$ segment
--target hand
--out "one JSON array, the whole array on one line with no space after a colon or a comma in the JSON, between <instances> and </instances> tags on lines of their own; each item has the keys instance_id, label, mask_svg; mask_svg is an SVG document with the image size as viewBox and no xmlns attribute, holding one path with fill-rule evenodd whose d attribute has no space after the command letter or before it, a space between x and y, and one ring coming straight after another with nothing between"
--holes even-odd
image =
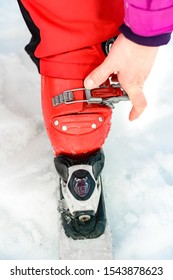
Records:
<instances>
[{"instance_id":1,"label":"hand","mask_svg":"<svg viewBox=\"0 0 173 280\"><path fill-rule=\"evenodd\" d=\"M121 84L122 88L126 91L133 106L129 115L129 120L133 120L139 117L146 107L147 103L143 91L143 86L145 81L149 74L154 62L157 53L158 47L153 47L143 46L135 43L129 40L122 34L120 34L113 44L110 51L108 55L105 59L103 63L90 73L86 78L84 82L84 85L87 89L91 89L97 87L107 80L109 76L113 74L117 74L119 83Z\"/></svg>"}]
</instances>

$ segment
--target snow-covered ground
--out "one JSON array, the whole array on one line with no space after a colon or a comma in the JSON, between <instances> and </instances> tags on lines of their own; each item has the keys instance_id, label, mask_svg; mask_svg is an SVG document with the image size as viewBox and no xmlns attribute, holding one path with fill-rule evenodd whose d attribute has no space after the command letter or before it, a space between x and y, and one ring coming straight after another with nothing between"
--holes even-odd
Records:
<instances>
[{"instance_id":1,"label":"snow-covered ground","mask_svg":"<svg viewBox=\"0 0 173 280\"><path fill-rule=\"evenodd\" d=\"M40 91L39 76L35 67L23 50L30 37L20 14L15 0L0 1L0 136L0 260L15 259L58 259L57 208L56 190L57 184L57 176L53 164L53 153L43 125L40 102ZM114 258L119 259L139 260L146 259L173 259L173 41L169 45L161 48L152 72L146 83L145 90L148 103L148 107L144 114L137 120L133 122L128 122L128 113L130 109L130 102L118 104L114 112L111 132L105 145L106 163L104 173L104 180L107 199L108 214L110 219L115 251Z\"/></svg>"}]
</instances>

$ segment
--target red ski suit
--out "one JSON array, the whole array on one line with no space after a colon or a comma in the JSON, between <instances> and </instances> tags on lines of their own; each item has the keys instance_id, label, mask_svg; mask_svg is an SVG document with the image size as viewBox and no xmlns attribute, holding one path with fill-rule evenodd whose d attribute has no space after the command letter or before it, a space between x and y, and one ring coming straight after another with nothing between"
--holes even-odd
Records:
<instances>
[{"instance_id":1,"label":"red ski suit","mask_svg":"<svg viewBox=\"0 0 173 280\"><path fill-rule=\"evenodd\" d=\"M83 79L96 67L103 62L105 55L102 49L102 43L107 40L119 34L118 28L123 23L124 13L123 0L89 0L85 1L77 0L22 0L18 0L23 15L27 25L32 35L30 43L26 46L26 50L37 65L42 77L42 103L44 119L48 134L54 149L56 155L61 153L77 155L89 153L101 148L110 128L111 114L111 109L105 105L89 104L81 102L67 105L64 103L54 107L52 104L52 98L63 93L64 90L83 87ZM74 93L75 100L85 99L85 94L83 89Z\"/></svg>"}]
</instances>

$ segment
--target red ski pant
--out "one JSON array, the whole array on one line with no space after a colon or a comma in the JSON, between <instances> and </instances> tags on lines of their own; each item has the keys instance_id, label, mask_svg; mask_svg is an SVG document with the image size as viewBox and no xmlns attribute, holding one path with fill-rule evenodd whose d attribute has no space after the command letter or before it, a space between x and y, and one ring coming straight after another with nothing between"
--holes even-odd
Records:
<instances>
[{"instance_id":1,"label":"red ski pant","mask_svg":"<svg viewBox=\"0 0 173 280\"><path fill-rule=\"evenodd\" d=\"M30 43L26 46L26 50L36 64L42 77L42 104L44 119L48 134L56 155L60 153L73 154L75 155L88 153L101 148L108 133L110 127L111 113L111 109L106 106L83 103L77 103L69 105L63 104L53 107L52 102L52 98L66 90L74 88L83 87L83 79L96 67L104 61L105 55L102 49L102 42L103 42L117 35L119 26L123 23L123 16L124 12L123 5L123 0L89 0L85 1L77 0L18 0L22 14L32 35ZM84 91L75 92L75 98L78 100L85 98Z\"/></svg>"}]
</instances>

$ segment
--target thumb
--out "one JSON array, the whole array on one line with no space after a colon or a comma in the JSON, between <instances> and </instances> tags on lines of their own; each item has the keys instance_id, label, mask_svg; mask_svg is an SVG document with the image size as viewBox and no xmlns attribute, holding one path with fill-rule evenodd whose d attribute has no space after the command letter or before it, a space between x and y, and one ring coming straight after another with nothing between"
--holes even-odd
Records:
<instances>
[{"instance_id":1,"label":"thumb","mask_svg":"<svg viewBox=\"0 0 173 280\"><path fill-rule=\"evenodd\" d=\"M114 71L109 62L108 63L106 58L103 63L96 68L85 78L84 83L85 88L90 89L92 89L99 86L108 79L108 78Z\"/></svg>"}]
</instances>

